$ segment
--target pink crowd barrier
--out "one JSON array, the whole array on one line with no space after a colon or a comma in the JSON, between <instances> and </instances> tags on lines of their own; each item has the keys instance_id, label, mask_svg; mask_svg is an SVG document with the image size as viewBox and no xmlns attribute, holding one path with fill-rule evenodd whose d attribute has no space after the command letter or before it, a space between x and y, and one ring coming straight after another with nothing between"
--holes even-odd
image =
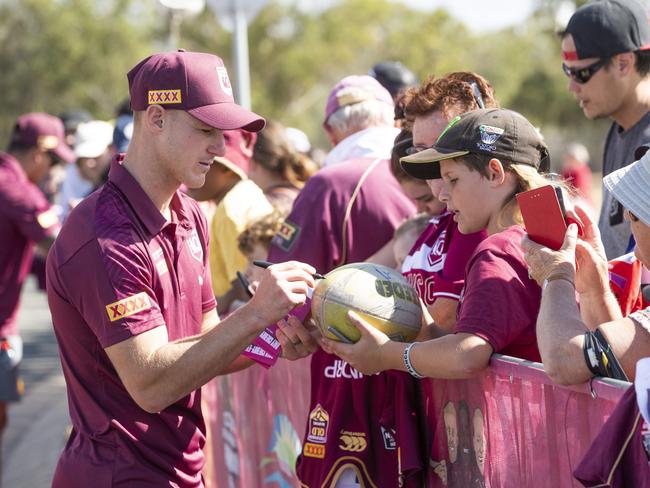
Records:
<instances>
[{"instance_id":1,"label":"pink crowd barrier","mask_svg":"<svg viewBox=\"0 0 650 488\"><path fill-rule=\"evenodd\" d=\"M572 472L629 384L614 380L600 379L574 387L563 387L552 383L539 364L494 354L490 368L471 380L423 380L422 385L422 409L426 425L426 445L431 447L423 455L427 487L504 487L566 488L582 486L572 477ZM301 450L310 392L309 358L293 363L282 360L269 370L256 366L235 374L215 379L203 389L204 410L208 427L207 462L204 474L207 488L299 487L294 468L295 459Z\"/></svg>"}]
</instances>

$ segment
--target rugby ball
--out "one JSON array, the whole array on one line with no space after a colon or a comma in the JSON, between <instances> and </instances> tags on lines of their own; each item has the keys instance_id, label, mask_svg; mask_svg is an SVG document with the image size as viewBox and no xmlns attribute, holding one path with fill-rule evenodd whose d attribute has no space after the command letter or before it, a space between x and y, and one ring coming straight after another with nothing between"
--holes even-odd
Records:
<instances>
[{"instance_id":1,"label":"rugby ball","mask_svg":"<svg viewBox=\"0 0 650 488\"><path fill-rule=\"evenodd\" d=\"M360 333L347 317L348 310L353 310L373 326L383 332L393 340L401 342L413 341L421 328L422 312L417 293L400 273L388 267L369 263L351 263L335 269L318 282L313 294L311 308L313 317L325 336L334 340L346 342L355 342L359 340Z\"/></svg>"}]
</instances>

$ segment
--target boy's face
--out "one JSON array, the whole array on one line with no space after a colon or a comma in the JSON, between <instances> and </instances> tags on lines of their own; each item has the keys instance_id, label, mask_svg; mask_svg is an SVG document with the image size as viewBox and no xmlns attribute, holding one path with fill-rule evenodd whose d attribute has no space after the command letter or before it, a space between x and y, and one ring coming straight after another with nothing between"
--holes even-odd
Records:
<instances>
[{"instance_id":1,"label":"boy's face","mask_svg":"<svg viewBox=\"0 0 650 488\"><path fill-rule=\"evenodd\" d=\"M456 159L448 159L440 162L442 179L443 183L439 195L440 200L446 204L448 210L454 214L454 219L458 224L458 228L461 233L466 234L477 232L487 228L494 209L496 194L492 190L489 180Z\"/></svg>"}]
</instances>

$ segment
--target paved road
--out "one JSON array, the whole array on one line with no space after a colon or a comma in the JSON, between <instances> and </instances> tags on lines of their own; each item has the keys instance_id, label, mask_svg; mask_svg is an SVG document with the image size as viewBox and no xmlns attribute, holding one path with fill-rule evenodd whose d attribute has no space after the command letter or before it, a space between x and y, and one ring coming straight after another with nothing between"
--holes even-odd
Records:
<instances>
[{"instance_id":1,"label":"paved road","mask_svg":"<svg viewBox=\"0 0 650 488\"><path fill-rule=\"evenodd\" d=\"M36 290L34 281L30 278L26 284L23 293L19 318L20 328L24 343L24 356L21 371L26 388L22 402L10 405L9 416L9 423L3 439L3 479L2 486L6 488L46 488L50 486L55 465L65 441L65 435L69 422L65 387L45 294Z\"/></svg>"}]
</instances>

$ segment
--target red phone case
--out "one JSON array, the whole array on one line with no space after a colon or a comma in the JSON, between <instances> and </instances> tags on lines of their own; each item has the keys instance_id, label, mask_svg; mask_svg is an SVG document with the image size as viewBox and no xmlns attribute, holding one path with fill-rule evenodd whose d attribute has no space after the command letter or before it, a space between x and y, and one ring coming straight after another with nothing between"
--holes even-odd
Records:
<instances>
[{"instance_id":1,"label":"red phone case","mask_svg":"<svg viewBox=\"0 0 650 488\"><path fill-rule=\"evenodd\" d=\"M534 241L555 250L559 250L561 248L567 228L567 224L558 200L555 189L552 185L547 185L542 187L517 194L516 196L528 235Z\"/></svg>"}]
</instances>

